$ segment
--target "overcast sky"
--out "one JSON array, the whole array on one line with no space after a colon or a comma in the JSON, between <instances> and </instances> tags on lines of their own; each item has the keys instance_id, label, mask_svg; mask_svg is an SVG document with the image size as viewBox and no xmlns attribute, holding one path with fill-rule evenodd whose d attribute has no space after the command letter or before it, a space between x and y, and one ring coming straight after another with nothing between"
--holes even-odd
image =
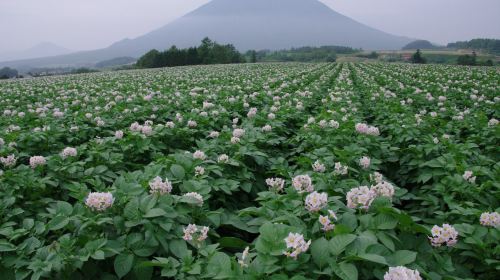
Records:
<instances>
[{"instance_id":1,"label":"overcast sky","mask_svg":"<svg viewBox=\"0 0 500 280\"><path fill-rule=\"evenodd\" d=\"M0 52L23 49L48 41L73 50L85 50L105 47L124 38L133 38L148 32L163 25L209 1L210 0L0 0ZM500 0L320 0L333 9L358 21L393 34L426 39L439 43L482 37L500 38Z\"/></svg>"}]
</instances>

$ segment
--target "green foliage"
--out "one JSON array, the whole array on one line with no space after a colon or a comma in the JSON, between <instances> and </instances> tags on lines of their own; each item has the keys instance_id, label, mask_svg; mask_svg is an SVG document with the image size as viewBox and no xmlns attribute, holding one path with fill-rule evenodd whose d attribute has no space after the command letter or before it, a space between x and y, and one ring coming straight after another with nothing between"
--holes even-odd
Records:
<instances>
[{"instance_id":1,"label":"green foliage","mask_svg":"<svg viewBox=\"0 0 500 280\"><path fill-rule=\"evenodd\" d=\"M500 55L500 40L498 39L473 39L469 41L461 41L453 43L449 43L447 46L448 48L457 49L470 49L478 51L479 50L493 54Z\"/></svg>"},{"instance_id":2,"label":"green foliage","mask_svg":"<svg viewBox=\"0 0 500 280\"><path fill-rule=\"evenodd\" d=\"M403 266L419 272L423 279L497 279L499 266L499 229L480 222L481 213L500 211L498 124L498 87L500 76L497 68L368 63L263 63L257 64L199 66L97 73L11 81L0 83L0 262L1 279L290 279L382 279L390 267ZM459 233L454 246L432 247L430 240L432 226L449 224ZM370 199L367 208L355 208L349 201L354 187L366 186L373 190L381 185L391 190ZM314 210L308 192L299 193L292 182L296 175L309 175L315 192L327 194L326 201ZM109 208L97 211L87 206L90 191L111 193L114 199ZM197 232L190 238L185 234L189 224L209 228L206 237ZM280 191L268 187L267 178L281 178L285 181ZM152 187L157 177L172 190L159 193ZM376 127L379 133L367 134L360 129L361 122ZM63 157L60 152L67 147L77 148L77 156ZM289 240L291 232L304 239L299 251L292 248L301 239ZM45 164L33 166L32 156L44 156ZM325 229L319 216L328 217L332 228ZM214 43L205 39L202 51L210 50ZM370 158L369 166L360 166L360 159L365 156ZM8 165L8 155L15 155L16 164ZM196 150L202 151L207 158L193 157ZM465 171L472 171L474 178L466 178ZM338 163L347 168L341 173Z\"/></svg>"},{"instance_id":3,"label":"green foliage","mask_svg":"<svg viewBox=\"0 0 500 280\"><path fill-rule=\"evenodd\" d=\"M468 54L460 56L457 59L457 64L460 65L464 65L473 66L477 65L477 57L475 52L473 52L472 55L468 55Z\"/></svg>"},{"instance_id":4,"label":"green foliage","mask_svg":"<svg viewBox=\"0 0 500 280\"><path fill-rule=\"evenodd\" d=\"M433 45L433 44L426 40L418 40L411 42L406 45L401 49L403 50L407 50L424 49L436 49L437 47Z\"/></svg>"},{"instance_id":5,"label":"green foliage","mask_svg":"<svg viewBox=\"0 0 500 280\"><path fill-rule=\"evenodd\" d=\"M425 58L423 58L421 53L420 49L416 49L418 50L413 54L411 58L411 62L415 64L425 64L426 62Z\"/></svg>"},{"instance_id":6,"label":"green foliage","mask_svg":"<svg viewBox=\"0 0 500 280\"><path fill-rule=\"evenodd\" d=\"M323 46L321 47L309 47L293 48L289 50L270 51L266 50L260 51L256 53L257 61L281 61L288 62L292 61L305 62L335 62L338 54L351 54L361 51L350 47L332 46Z\"/></svg>"},{"instance_id":7,"label":"green foliage","mask_svg":"<svg viewBox=\"0 0 500 280\"><path fill-rule=\"evenodd\" d=\"M169 49L162 52L155 50L150 51L138 59L136 65L140 68L149 68L168 67L188 65L209 64L220 64L239 63L244 61L242 55L236 50L234 46L230 44L226 45L221 45L212 41L208 38L202 39L201 46L184 49L179 49L175 46L173 46Z\"/></svg>"},{"instance_id":8,"label":"green foliage","mask_svg":"<svg viewBox=\"0 0 500 280\"><path fill-rule=\"evenodd\" d=\"M18 71L14 69L7 67L5 67L0 69L0 79L7 79L17 77L18 73Z\"/></svg>"}]
</instances>

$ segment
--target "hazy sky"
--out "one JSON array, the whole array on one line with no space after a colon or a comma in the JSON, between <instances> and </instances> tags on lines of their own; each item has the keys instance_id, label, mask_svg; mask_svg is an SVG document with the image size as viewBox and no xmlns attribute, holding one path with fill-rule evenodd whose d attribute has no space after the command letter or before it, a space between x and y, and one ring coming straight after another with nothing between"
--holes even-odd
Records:
<instances>
[{"instance_id":1,"label":"hazy sky","mask_svg":"<svg viewBox=\"0 0 500 280\"><path fill-rule=\"evenodd\" d=\"M132 38L148 32L163 25L209 1L210 0L0 0L0 52L28 48L41 42L48 41L73 50L82 50L106 47L114 42L128 37ZM358 21L393 34L426 39L439 43L482 37L500 38L500 0L320 0L333 9Z\"/></svg>"}]
</instances>

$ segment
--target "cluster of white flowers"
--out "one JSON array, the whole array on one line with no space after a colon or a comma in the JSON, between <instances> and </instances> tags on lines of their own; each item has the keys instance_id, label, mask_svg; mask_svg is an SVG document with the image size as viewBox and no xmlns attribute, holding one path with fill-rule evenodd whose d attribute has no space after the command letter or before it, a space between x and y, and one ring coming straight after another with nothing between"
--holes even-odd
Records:
<instances>
[{"instance_id":1,"label":"cluster of white flowers","mask_svg":"<svg viewBox=\"0 0 500 280\"><path fill-rule=\"evenodd\" d=\"M210 138L218 138L220 134L218 131L211 131L209 135Z\"/></svg>"},{"instance_id":2,"label":"cluster of white flowers","mask_svg":"<svg viewBox=\"0 0 500 280\"><path fill-rule=\"evenodd\" d=\"M200 206L202 206L204 201L203 202L203 198L199 193L195 192L190 192L185 194L182 196L194 199L197 201L197 205Z\"/></svg>"},{"instance_id":3,"label":"cluster of white flowers","mask_svg":"<svg viewBox=\"0 0 500 280\"><path fill-rule=\"evenodd\" d=\"M45 157L41 156L32 156L31 158L30 156L29 163L31 168L34 169L38 166L47 164L46 163L46 161Z\"/></svg>"},{"instance_id":4,"label":"cluster of white flowers","mask_svg":"<svg viewBox=\"0 0 500 280\"><path fill-rule=\"evenodd\" d=\"M386 272L384 276L384 280L422 280L422 279L418 271L416 270L409 269L403 266L399 266L397 267L390 267L388 271L389 272Z\"/></svg>"},{"instance_id":5,"label":"cluster of white flowers","mask_svg":"<svg viewBox=\"0 0 500 280\"><path fill-rule=\"evenodd\" d=\"M165 123L165 125L166 127L171 129L175 128L175 123L171 121L169 121Z\"/></svg>"},{"instance_id":6,"label":"cluster of white flowers","mask_svg":"<svg viewBox=\"0 0 500 280\"><path fill-rule=\"evenodd\" d=\"M249 112L247 113L247 117L250 118L256 117L255 116L257 113L257 108L250 108Z\"/></svg>"},{"instance_id":7,"label":"cluster of white flowers","mask_svg":"<svg viewBox=\"0 0 500 280\"><path fill-rule=\"evenodd\" d=\"M428 238L431 242L432 246L437 247L441 246L441 245L445 244L448 246L452 246L456 244L457 243L458 233L453 226L452 226L448 224L444 224L440 227L436 225L435 224L431 230L432 235L433 236Z\"/></svg>"},{"instance_id":8,"label":"cluster of white flowers","mask_svg":"<svg viewBox=\"0 0 500 280\"><path fill-rule=\"evenodd\" d=\"M240 142L240 138L236 137L232 137L231 139L231 143L234 144L236 144Z\"/></svg>"},{"instance_id":9,"label":"cluster of white flowers","mask_svg":"<svg viewBox=\"0 0 500 280\"><path fill-rule=\"evenodd\" d=\"M189 128L193 128L197 127L197 122L192 120L188 120L187 125Z\"/></svg>"},{"instance_id":10,"label":"cluster of white flowers","mask_svg":"<svg viewBox=\"0 0 500 280\"><path fill-rule=\"evenodd\" d=\"M0 162L6 167L11 167L15 165L17 161L16 156L12 154L13 155L9 155L6 157L0 157Z\"/></svg>"},{"instance_id":11,"label":"cluster of white flowers","mask_svg":"<svg viewBox=\"0 0 500 280\"><path fill-rule=\"evenodd\" d=\"M206 154L202 151L198 150L193 153L193 158L196 159L205 160L206 158Z\"/></svg>"},{"instance_id":12,"label":"cluster of white flowers","mask_svg":"<svg viewBox=\"0 0 500 280\"><path fill-rule=\"evenodd\" d=\"M73 157L77 156L77 149L75 148L70 147L66 147L60 154L62 158Z\"/></svg>"},{"instance_id":13,"label":"cluster of white flowers","mask_svg":"<svg viewBox=\"0 0 500 280\"><path fill-rule=\"evenodd\" d=\"M162 178L158 176L153 179L153 180L149 182L150 192L152 194L159 194L161 195L169 193L172 191L172 184L166 177L164 182Z\"/></svg>"},{"instance_id":14,"label":"cluster of white flowers","mask_svg":"<svg viewBox=\"0 0 500 280\"><path fill-rule=\"evenodd\" d=\"M314 189L311 177L308 175L297 175L299 176L295 176L292 180L292 184L295 189L298 193L308 192L312 192Z\"/></svg>"},{"instance_id":15,"label":"cluster of white flowers","mask_svg":"<svg viewBox=\"0 0 500 280\"><path fill-rule=\"evenodd\" d=\"M368 125L364 123L357 123L355 126L356 131L361 134L376 136L380 135L379 129L377 127Z\"/></svg>"},{"instance_id":16,"label":"cluster of white flowers","mask_svg":"<svg viewBox=\"0 0 500 280\"><path fill-rule=\"evenodd\" d=\"M195 169L195 176L200 176L204 175L205 171L204 167L200 166L196 166Z\"/></svg>"},{"instance_id":17,"label":"cluster of white flowers","mask_svg":"<svg viewBox=\"0 0 500 280\"><path fill-rule=\"evenodd\" d=\"M375 196L382 196L390 198L392 198L394 195L395 190L393 185L386 181L383 180L374 185L372 185L370 189L374 192Z\"/></svg>"},{"instance_id":18,"label":"cluster of white flowers","mask_svg":"<svg viewBox=\"0 0 500 280\"><path fill-rule=\"evenodd\" d=\"M267 180L266 178L266 183L271 191L279 192L283 190L285 182L285 180L281 178L268 178Z\"/></svg>"},{"instance_id":19,"label":"cluster of white flowers","mask_svg":"<svg viewBox=\"0 0 500 280\"><path fill-rule=\"evenodd\" d=\"M485 226L496 227L500 226L500 214L496 212L490 212L492 213L487 212L483 212L480 217L480 221L481 225Z\"/></svg>"},{"instance_id":20,"label":"cluster of white flowers","mask_svg":"<svg viewBox=\"0 0 500 280\"><path fill-rule=\"evenodd\" d=\"M334 120L330 120L329 123L330 127L335 128L333 129L338 129L339 127L339 122L338 122Z\"/></svg>"},{"instance_id":21,"label":"cluster of white flowers","mask_svg":"<svg viewBox=\"0 0 500 280\"><path fill-rule=\"evenodd\" d=\"M122 130L118 130L117 132L116 130L114 135L116 139L122 139L124 135L124 134Z\"/></svg>"},{"instance_id":22,"label":"cluster of white flowers","mask_svg":"<svg viewBox=\"0 0 500 280\"><path fill-rule=\"evenodd\" d=\"M204 241L207 237L208 231L209 231L209 227L205 226L201 227L194 224L189 224L188 226L183 229L184 234L183 239L187 241L191 241L200 242Z\"/></svg>"},{"instance_id":23,"label":"cluster of white flowers","mask_svg":"<svg viewBox=\"0 0 500 280\"><path fill-rule=\"evenodd\" d=\"M343 166L340 162L336 162L334 168L334 173L338 175L346 175L348 172L348 168L347 166Z\"/></svg>"},{"instance_id":24,"label":"cluster of white flowers","mask_svg":"<svg viewBox=\"0 0 500 280\"><path fill-rule=\"evenodd\" d=\"M296 259L300 253L306 252L311 244L311 240L310 239L307 243L304 239L304 237L302 234L298 233L294 233L290 232L288 236L284 239L286 243L286 246L288 250L283 252L283 254L289 257Z\"/></svg>"},{"instance_id":25,"label":"cluster of white flowers","mask_svg":"<svg viewBox=\"0 0 500 280\"><path fill-rule=\"evenodd\" d=\"M312 212L316 212L320 210L326 206L328 201L328 197L327 193L319 193L315 191L306 196L305 201L305 207L308 211Z\"/></svg>"},{"instance_id":26,"label":"cluster of white flowers","mask_svg":"<svg viewBox=\"0 0 500 280\"><path fill-rule=\"evenodd\" d=\"M261 128L262 132L271 132L272 130L272 129L271 125L265 125L265 126Z\"/></svg>"},{"instance_id":27,"label":"cluster of white flowers","mask_svg":"<svg viewBox=\"0 0 500 280\"><path fill-rule=\"evenodd\" d=\"M366 186L359 186L361 187L351 189L347 194L346 196L347 202L347 206L354 209L359 208L367 210L376 196L375 192Z\"/></svg>"},{"instance_id":28,"label":"cluster of white flowers","mask_svg":"<svg viewBox=\"0 0 500 280\"><path fill-rule=\"evenodd\" d=\"M318 160L316 161L312 164L312 167L315 172L317 172L321 173L325 172L326 168L324 164L323 164Z\"/></svg>"},{"instance_id":29,"label":"cluster of white flowers","mask_svg":"<svg viewBox=\"0 0 500 280\"><path fill-rule=\"evenodd\" d=\"M490 119L488 122L488 126L491 127L498 125L499 122L500 121L494 118Z\"/></svg>"},{"instance_id":30,"label":"cluster of white flowers","mask_svg":"<svg viewBox=\"0 0 500 280\"><path fill-rule=\"evenodd\" d=\"M368 169L370 167L371 161L370 157L364 156L359 160L359 165L364 169Z\"/></svg>"},{"instance_id":31,"label":"cluster of white flowers","mask_svg":"<svg viewBox=\"0 0 500 280\"><path fill-rule=\"evenodd\" d=\"M227 163L229 160L229 156L225 154L223 154L218 157L218 162L221 163Z\"/></svg>"},{"instance_id":32,"label":"cluster of white flowers","mask_svg":"<svg viewBox=\"0 0 500 280\"><path fill-rule=\"evenodd\" d=\"M238 259L238 263L240 266L241 267L248 267L247 260L249 253L249 247L247 246L242 253L240 258Z\"/></svg>"},{"instance_id":33,"label":"cluster of white flowers","mask_svg":"<svg viewBox=\"0 0 500 280\"><path fill-rule=\"evenodd\" d=\"M326 232L329 231L333 230L335 226L330 219L330 218L334 220L335 222L337 219L337 217L334 211L328 210L329 214L329 216L325 216L321 215L319 217L319 222L322 226L322 230Z\"/></svg>"},{"instance_id":34,"label":"cluster of white flowers","mask_svg":"<svg viewBox=\"0 0 500 280\"><path fill-rule=\"evenodd\" d=\"M244 137L245 131L244 129L236 128L238 129L234 129L232 133L232 136L237 138L241 138L243 135Z\"/></svg>"},{"instance_id":35,"label":"cluster of white flowers","mask_svg":"<svg viewBox=\"0 0 500 280\"><path fill-rule=\"evenodd\" d=\"M470 183L475 183L476 177L477 176L473 176L473 172L471 171L465 171L463 175L462 174L463 179L469 182Z\"/></svg>"},{"instance_id":36,"label":"cluster of white flowers","mask_svg":"<svg viewBox=\"0 0 500 280\"><path fill-rule=\"evenodd\" d=\"M103 211L109 208L113 205L114 201L114 198L112 194L108 192L90 192L85 201L86 206L95 211Z\"/></svg>"},{"instance_id":37,"label":"cluster of white flowers","mask_svg":"<svg viewBox=\"0 0 500 280\"><path fill-rule=\"evenodd\" d=\"M153 132L153 127L152 129L153 122L151 121L147 121L143 124L145 125L141 125L137 122L132 123L130 127L130 130L134 132L140 132L145 135L148 136L152 134Z\"/></svg>"}]
</instances>

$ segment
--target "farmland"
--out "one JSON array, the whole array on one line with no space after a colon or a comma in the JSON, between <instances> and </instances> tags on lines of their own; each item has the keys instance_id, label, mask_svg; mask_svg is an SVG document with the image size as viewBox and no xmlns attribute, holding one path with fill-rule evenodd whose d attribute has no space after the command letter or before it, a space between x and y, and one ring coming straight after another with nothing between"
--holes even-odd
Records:
<instances>
[{"instance_id":1,"label":"farmland","mask_svg":"<svg viewBox=\"0 0 500 280\"><path fill-rule=\"evenodd\" d=\"M0 82L0 270L3 279L203 279L385 279L498 279L499 262L500 189L499 112L500 72L498 68L363 63L257 64L196 66L72 75ZM408 278L387 278L399 272L408 274Z\"/></svg>"}]
</instances>

